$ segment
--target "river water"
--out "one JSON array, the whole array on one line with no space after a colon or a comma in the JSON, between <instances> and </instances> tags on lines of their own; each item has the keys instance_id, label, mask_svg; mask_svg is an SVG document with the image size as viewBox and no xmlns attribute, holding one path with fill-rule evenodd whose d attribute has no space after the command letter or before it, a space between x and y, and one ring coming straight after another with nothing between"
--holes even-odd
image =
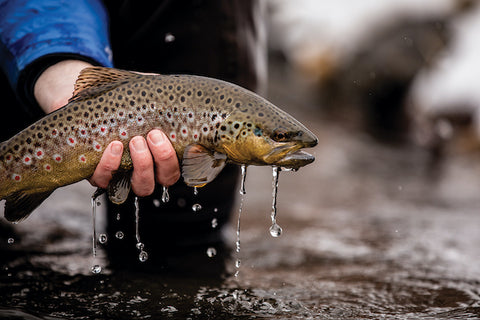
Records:
<instances>
[{"instance_id":1,"label":"river water","mask_svg":"<svg viewBox=\"0 0 480 320\"><path fill-rule=\"evenodd\" d=\"M248 167L241 221L241 250L237 254L235 249L237 220L234 215L226 234L226 245L202 248L185 258L187 267L176 272L163 272L159 270L118 270L109 268L107 258L101 244L97 248L97 260L93 261L91 253L91 216L90 199L93 189L87 182L57 190L28 220L14 226L2 224L0 250L0 319L319 319L480 319L480 163L476 154L450 154L440 166L432 167L429 151L413 145L392 146L378 143L366 135L324 119L315 105L305 102L302 93L274 87L270 94L273 101L285 107L319 136L320 144L313 151L317 161L297 172L280 172L276 222L284 229L279 238L271 237L272 172L270 168ZM97 215L97 233L103 233L105 216L100 205ZM95 262L103 266L101 274L92 274L90 268ZM239 269L234 265L237 260L242 261Z\"/></svg>"}]
</instances>

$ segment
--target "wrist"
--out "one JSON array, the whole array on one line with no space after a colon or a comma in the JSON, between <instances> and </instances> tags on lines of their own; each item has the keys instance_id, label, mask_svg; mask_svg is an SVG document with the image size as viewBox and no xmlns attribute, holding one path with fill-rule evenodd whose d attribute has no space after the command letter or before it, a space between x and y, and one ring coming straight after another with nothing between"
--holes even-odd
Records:
<instances>
[{"instance_id":1,"label":"wrist","mask_svg":"<svg viewBox=\"0 0 480 320\"><path fill-rule=\"evenodd\" d=\"M44 112L49 113L67 104L69 98L71 97L74 90L74 85L82 69L93 66L90 63L79 60L64 60L50 66L41 73L34 85L33 91L35 99Z\"/></svg>"}]
</instances>

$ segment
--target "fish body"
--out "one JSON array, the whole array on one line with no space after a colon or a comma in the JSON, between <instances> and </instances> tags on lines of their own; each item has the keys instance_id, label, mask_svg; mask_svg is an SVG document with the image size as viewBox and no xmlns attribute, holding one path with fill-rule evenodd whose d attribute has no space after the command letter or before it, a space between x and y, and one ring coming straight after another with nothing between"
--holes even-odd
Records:
<instances>
[{"instance_id":1,"label":"fish body","mask_svg":"<svg viewBox=\"0 0 480 320\"><path fill-rule=\"evenodd\" d=\"M114 140L123 142L125 150L119 170L113 177L108 189L110 200L121 204L126 198L130 189L130 175L132 165L128 150L129 140L136 135L145 136L150 130L157 128L165 132L174 147L182 167L182 174L188 186L202 186L213 180L228 161L239 164L270 165L297 168L312 162L314 157L298 149L317 145L317 138L299 122L261 97L241 87L222 81L204 77L185 75L144 75L116 69L96 67L83 70L76 83L74 94L67 105L47 115L0 145L0 199L6 199L5 218L11 221L21 221L58 187L74 183L92 175L107 145Z\"/></svg>"}]
</instances>

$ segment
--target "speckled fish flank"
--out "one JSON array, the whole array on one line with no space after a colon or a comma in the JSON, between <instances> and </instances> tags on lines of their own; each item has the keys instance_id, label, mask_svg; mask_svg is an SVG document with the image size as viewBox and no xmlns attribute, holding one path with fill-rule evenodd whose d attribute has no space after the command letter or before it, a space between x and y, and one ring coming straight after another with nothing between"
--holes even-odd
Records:
<instances>
[{"instance_id":1,"label":"speckled fish flank","mask_svg":"<svg viewBox=\"0 0 480 320\"><path fill-rule=\"evenodd\" d=\"M0 197L6 199L5 216L7 220L18 221L23 219L57 188L91 177L106 146L113 140L122 141L125 147L121 167L108 188L110 200L122 204L130 188L129 179L132 165L128 150L128 143L131 138L138 135L145 136L151 129L158 128L164 131L171 141L182 164L182 174L186 183L191 186L202 186L214 179L228 161L239 164L274 165L297 168L312 162L314 157L298 149L317 145L317 138L295 119L259 96L241 87L215 79L185 75L143 75L121 70L96 67L83 70L75 86L74 95L67 105L41 119L0 145L0 174L2 178Z\"/></svg>"}]
</instances>

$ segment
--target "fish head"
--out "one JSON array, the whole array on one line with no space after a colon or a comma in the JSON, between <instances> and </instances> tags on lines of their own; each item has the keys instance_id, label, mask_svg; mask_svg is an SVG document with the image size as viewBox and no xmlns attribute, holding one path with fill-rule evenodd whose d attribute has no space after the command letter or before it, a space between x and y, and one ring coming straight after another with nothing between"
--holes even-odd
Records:
<instances>
[{"instance_id":1,"label":"fish head","mask_svg":"<svg viewBox=\"0 0 480 320\"><path fill-rule=\"evenodd\" d=\"M304 148L314 147L318 142L317 137L302 124L290 115L264 99L256 96L236 108L225 120L220 127L220 138L223 148L229 159L239 164L266 165L277 166L292 169L297 169L314 161L314 156L302 150Z\"/></svg>"}]
</instances>

